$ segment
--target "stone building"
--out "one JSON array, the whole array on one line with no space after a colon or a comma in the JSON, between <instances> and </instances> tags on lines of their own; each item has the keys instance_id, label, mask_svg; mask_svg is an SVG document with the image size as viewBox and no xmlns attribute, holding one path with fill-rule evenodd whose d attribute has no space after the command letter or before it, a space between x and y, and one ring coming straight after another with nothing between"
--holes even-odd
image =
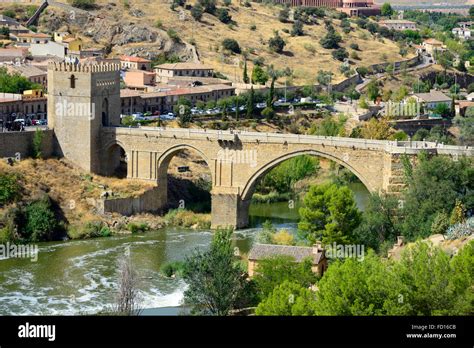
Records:
<instances>
[{"instance_id":1,"label":"stone building","mask_svg":"<svg viewBox=\"0 0 474 348\"><path fill-rule=\"evenodd\" d=\"M47 72L37 67L32 65L23 64L21 65L13 65L7 66L7 70L12 74L17 73L26 78L33 83L39 84L46 88L47 88Z\"/></svg>"},{"instance_id":2,"label":"stone building","mask_svg":"<svg viewBox=\"0 0 474 348\"><path fill-rule=\"evenodd\" d=\"M165 64L162 64L155 67L155 71L157 75L157 80L162 83L167 83L174 78L175 79L182 77L208 78L213 76L213 69L212 67L197 63L169 63Z\"/></svg>"},{"instance_id":3,"label":"stone building","mask_svg":"<svg viewBox=\"0 0 474 348\"><path fill-rule=\"evenodd\" d=\"M358 16L363 15L365 16L380 15L380 6L374 4L373 0L274 0L275 3L287 6L296 7L322 7L333 8L350 16Z\"/></svg>"},{"instance_id":4,"label":"stone building","mask_svg":"<svg viewBox=\"0 0 474 348\"><path fill-rule=\"evenodd\" d=\"M289 256L294 258L295 262L299 263L308 258L312 259L312 271L318 275L322 276L327 269L328 263L325 253L325 251L319 243L311 247L267 244L256 244L254 244L248 256L248 271L249 277L253 276L260 261L264 259L276 256Z\"/></svg>"},{"instance_id":5,"label":"stone building","mask_svg":"<svg viewBox=\"0 0 474 348\"><path fill-rule=\"evenodd\" d=\"M16 41L16 46L24 46L28 47L32 44L45 44L51 41L51 39L50 35L40 33L28 32L30 33L25 33L13 34L9 35Z\"/></svg>"},{"instance_id":6,"label":"stone building","mask_svg":"<svg viewBox=\"0 0 474 348\"><path fill-rule=\"evenodd\" d=\"M124 70L140 70L151 71L151 62L150 60L138 57L128 56L121 56L120 59L121 65L121 69Z\"/></svg>"},{"instance_id":7,"label":"stone building","mask_svg":"<svg viewBox=\"0 0 474 348\"><path fill-rule=\"evenodd\" d=\"M47 98L42 91L26 91L22 94L0 93L0 119L5 121L12 120L16 118L23 118L46 119L47 111Z\"/></svg>"},{"instance_id":8,"label":"stone building","mask_svg":"<svg viewBox=\"0 0 474 348\"><path fill-rule=\"evenodd\" d=\"M405 20L395 19L397 20L383 20L379 21L379 25L387 28L392 30L417 30L417 28L416 23L411 21Z\"/></svg>"}]
</instances>

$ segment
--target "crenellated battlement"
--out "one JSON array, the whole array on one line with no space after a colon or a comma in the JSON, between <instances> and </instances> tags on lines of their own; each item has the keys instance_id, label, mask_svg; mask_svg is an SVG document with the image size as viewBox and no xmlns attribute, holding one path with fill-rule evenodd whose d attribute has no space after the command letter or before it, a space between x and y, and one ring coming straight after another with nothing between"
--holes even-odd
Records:
<instances>
[{"instance_id":1,"label":"crenellated battlement","mask_svg":"<svg viewBox=\"0 0 474 348\"><path fill-rule=\"evenodd\" d=\"M67 72L90 73L111 72L120 71L120 64L114 63L103 63L105 62L96 63L78 64L62 62L60 63L54 62L48 63L48 70L59 72Z\"/></svg>"}]
</instances>

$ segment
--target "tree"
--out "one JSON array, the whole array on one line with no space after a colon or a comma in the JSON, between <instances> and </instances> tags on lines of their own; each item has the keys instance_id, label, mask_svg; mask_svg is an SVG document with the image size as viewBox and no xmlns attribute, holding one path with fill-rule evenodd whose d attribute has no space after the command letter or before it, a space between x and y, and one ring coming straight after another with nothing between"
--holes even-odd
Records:
<instances>
[{"instance_id":1,"label":"tree","mask_svg":"<svg viewBox=\"0 0 474 348\"><path fill-rule=\"evenodd\" d=\"M378 85L377 80L373 79L367 86L367 95L369 99L375 102L379 96L379 89Z\"/></svg>"},{"instance_id":2,"label":"tree","mask_svg":"<svg viewBox=\"0 0 474 348\"><path fill-rule=\"evenodd\" d=\"M316 294L312 291L294 282L286 281L274 289L272 293L260 303L256 309L255 314L261 316L292 316L315 315Z\"/></svg>"},{"instance_id":3,"label":"tree","mask_svg":"<svg viewBox=\"0 0 474 348\"><path fill-rule=\"evenodd\" d=\"M139 287L139 278L136 272L132 266L130 256L127 256L119 261L119 270L118 289L116 297L116 302L114 308L114 312L120 315L126 315L130 316L135 315L139 315L142 311L139 303L140 299L138 285Z\"/></svg>"},{"instance_id":4,"label":"tree","mask_svg":"<svg viewBox=\"0 0 474 348\"><path fill-rule=\"evenodd\" d=\"M301 217L298 226L299 233L301 237L313 243L321 239L324 244L331 244L335 242L339 244L346 244L352 242L354 238L353 232L360 223L361 219L361 214L356 205L352 191L348 188L344 186L338 186L334 184L319 185L311 186L308 193L304 196L304 207L300 208L299 212Z\"/></svg>"},{"instance_id":5,"label":"tree","mask_svg":"<svg viewBox=\"0 0 474 348\"><path fill-rule=\"evenodd\" d=\"M332 79L333 73L330 71L319 70L316 77L318 83L323 86L326 86L326 90L329 95L329 89Z\"/></svg>"},{"instance_id":6,"label":"tree","mask_svg":"<svg viewBox=\"0 0 474 348\"><path fill-rule=\"evenodd\" d=\"M232 20L232 16L230 15L228 10L223 8L221 8L217 10L217 16L218 18L221 22L226 24L231 22Z\"/></svg>"},{"instance_id":7,"label":"tree","mask_svg":"<svg viewBox=\"0 0 474 348\"><path fill-rule=\"evenodd\" d=\"M255 95L254 90L252 85L249 93L247 97L246 110L247 114L247 118L251 118L252 117L254 113L255 101Z\"/></svg>"},{"instance_id":8,"label":"tree","mask_svg":"<svg viewBox=\"0 0 474 348\"><path fill-rule=\"evenodd\" d=\"M472 110L472 115L468 107L465 117L456 117L453 122L459 127L460 131L460 141L462 145L470 146L474 145L474 107Z\"/></svg>"},{"instance_id":9,"label":"tree","mask_svg":"<svg viewBox=\"0 0 474 348\"><path fill-rule=\"evenodd\" d=\"M214 14L216 10L216 0L198 0L198 4L202 6L205 12L212 14Z\"/></svg>"},{"instance_id":10,"label":"tree","mask_svg":"<svg viewBox=\"0 0 474 348\"><path fill-rule=\"evenodd\" d=\"M223 40L222 43L223 48L237 54L241 53L241 50L239 44L235 39L227 38Z\"/></svg>"},{"instance_id":11,"label":"tree","mask_svg":"<svg viewBox=\"0 0 474 348\"><path fill-rule=\"evenodd\" d=\"M288 22L290 10L288 7L284 7L284 8L280 10L278 18L280 22L284 23Z\"/></svg>"},{"instance_id":12,"label":"tree","mask_svg":"<svg viewBox=\"0 0 474 348\"><path fill-rule=\"evenodd\" d=\"M391 3L384 3L381 8L381 15L387 17L388 17L392 16L394 12L390 4Z\"/></svg>"},{"instance_id":13,"label":"tree","mask_svg":"<svg viewBox=\"0 0 474 348\"><path fill-rule=\"evenodd\" d=\"M71 3L72 6L85 10L90 10L95 9L96 5L96 1L94 0L72 0Z\"/></svg>"},{"instance_id":14,"label":"tree","mask_svg":"<svg viewBox=\"0 0 474 348\"><path fill-rule=\"evenodd\" d=\"M41 158L42 156L42 146L43 138L44 134L42 130L38 129L36 129L33 139L33 154L34 158Z\"/></svg>"},{"instance_id":15,"label":"tree","mask_svg":"<svg viewBox=\"0 0 474 348\"><path fill-rule=\"evenodd\" d=\"M280 36L277 30L275 32L273 37L269 39L268 43L271 50L277 53L279 53L283 52L283 50L286 44L285 42Z\"/></svg>"},{"instance_id":16,"label":"tree","mask_svg":"<svg viewBox=\"0 0 474 348\"><path fill-rule=\"evenodd\" d=\"M457 199L469 210L474 208L474 167L472 163L472 159L461 158L457 161L453 161L448 158L435 156L431 157L424 153L418 155L418 164L414 167L407 164L405 171L406 175L407 188L403 196L404 203L402 212L404 219L401 225L403 235L409 240L414 240L418 238L427 238L431 233L431 226L437 214L444 211L451 212L455 205Z\"/></svg>"},{"instance_id":17,"label":"tree","mask_svg":"<svg viewBox=\"0 0 474 348\"><path fill-rule=\"evenodd\" d=\"M245 58L244 62L243 77L243 82L246 84L248 84L250 81L247 70L247 61Z\"/></svg>"},{"instance_id":18,"label":"tree","mask_svg":"<svg viewBox=\"0 0 474 348\"><path fill-rule=\"evenodd\" d=\"M386 118L378 119L372 117L369 121L364 123L361 129L361 134L363 138L368 139L382 140L386 140L390 139L393 134L393 131L388 122Z\"/></svg>"},{"instance_id":19,"label":"tree","mask_svg":"<svg viewBox=\"0 0 474 348\"><path fill-rule=\"evenodd\" d=\"M32 83L26 78L17 73L10 75L5 67L0 67L0 93L22 93L26 90L35 89L43 89L40 85Z\"/></svg>"},{"instance_id":20,"label":"tree","mask_svg":"<svg viewBox=\"0 0 474 348\"><path fill-rule=\"evenodd\" d=\"M268 81L269 77L267 73L258 65L256 65L253 67L252 74L252 83L257 83L263 85Z\"/></svg>"},{"instance_id":21,"label":"tree","mask_svg":"<svg viewBox=\"0 0 474 348\"><path fill-rule=\"evenodd\" d=\"M291 34L291 36L302 36L304 35L303 26L303 22L296 20L293 24Z\"/></svg>"},{"instance_id":22,"label":"tree","mask_svg":"<svg viewBox=\"0 0 474 348\"><path fill-rule=\"evenodd\" d=\"M192 7L191 12L192 17L196 20L199 21L203 18L202 17L204 10L202 6L203 5L197 4L196 5Z\"/></svg>"},{"instance_id":23,"label":"tree","mask_svg":"<svg viewBox=\"0 0 474 348\"><path fill-rule=\"evenodd\" d=\"M258 290L259 298L263 300L279 285L286 281L294 282L301 286L307 288L316 282L316 275L311 269L313 261L310 258L306 259L299 263L295 262L294 258L290 256L275 256L273 257L265 258L259 262L255 271L254 281Z\"/></svg>"},{"instance_id":24,"label":"tree","mask_svg":"<svg viewBox=\"0 0 474 348\"><path fill-rule=\"evenodd\" d=\"M471 6L469 10L469 14L470 16L474 16L474 6Z\"/></svg>"},{"instance_id":25,"label":"tree","mask_svg":"<svg viewBox=\"0 0 474 348\"><path fill-rule=\"evenodd\" d=\"M328 32L320 41L321 46L326 49L335 49L339 48L339 44L342 40L341 36L338 34L332 26L328 27Z\"/></svg>"},{"instance_id":26,"label":"tree","mask_svg":"<svg viewBox=\"0 0 474 348\"><path fill-rule=\"evenodd\" d=\"M232 230L217 230L214 235L209 250L204 252L200 251L195 251L191 256L186 257L183 278L189 286L184 295L184 303L192 308L193 313L204 315L214 315L223 316L228 315L231 310L235 309L239 298L247 287L246 282L247 275L241 269L234 261L234 252L231 239Z\"/></svg>"},{"instance_id":27,"label":"tree","mask_svg":"<svg viewBox=\"0 0 474 348\"><path fill-rule=\"evenodd\" d=\"M58 222L53 211L51 199L46 195L38 200L34 201L27 205L24 211L24 218L25 224L19 228L22 235L26 237L25 239L32 242L47 241L52 240L52 237L59 227Z\"/></svg>"},{"instance_id":28,"label":"tree","mask_svg":"<svg viewBox=\"0 0 474 348\"><path fill-rule=\"evenodd\" d=\"M188 123L192 121L192 116L191 109L192 103L187 99L183 97L180 97L177 102L177 103L173 108L174 113L178 116L178 120L180 125L183 126L187 126Z\"/></svg>"},{"instance_id":29,"label":"tree","mask_svg":"<svg viewBox=\"0 0 474 348\"><path fill-rule=\"evenodd\" d=\"M339 48L335 50L332 53L333 58L340 61L344 61L345 59L349 57L349 55L345 48Z\"/></svg>"},{"instance_id":30,"label":"tree","mask_svg":"<svg viewBox=\"0 0 474 348\"><path fill-rule=\"evenodd\" d=\"M442 117L450 117L452 116L450 107L447 104L443 103L438 103L434 109L433 110L434 113L439 115Z\"/></svg>"},{"instance_id":31,"label":"tree","mask_svg":"<svg viewBox=\"0 0 474 348\"><path fill-rule=\"evenodd\" d=\"M400 224L399 201L396 197L389 195L372 194L369 199L368 205L363 213L361 223L355 231L355 237L359 243L363 244L368 247L378 251L381 245L386 242L394 242L397 236L401 234L399 224Z\"/></svg>"}]
</instances>

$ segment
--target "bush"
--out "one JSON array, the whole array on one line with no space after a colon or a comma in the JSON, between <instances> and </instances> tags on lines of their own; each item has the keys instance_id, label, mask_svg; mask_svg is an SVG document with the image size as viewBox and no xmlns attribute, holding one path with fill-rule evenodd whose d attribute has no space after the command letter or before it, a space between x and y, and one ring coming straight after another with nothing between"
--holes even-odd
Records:
<instances>
[{"instance_id":1,"label":"bush","mask_svg":"<svg viewBox=\"0 0 474 348\"><path fill-rule=\"evenodd\" d=\"M2 173L0 176L0 207L6 204L11 203L17 200L21 197L21 191L22 187L19 181L20 177L16 174L12 174Z\"/></svg>"},{"instance_id":2,"label":"bush","mask_svg":"<svg viewBox=\"0 0 474 348\"><path fill-rule=\"evenodd\" d=\"M182 276L182 275L184 271L185 263L182 261L171 261L173 262L168 262L164 264L160 267L160 273L166 277L171 278L169 277L176 276Z\"/></svg>"},{"instance_id":3,"label":"bush","mask_svg":"<svg viewBox=\"0 0 474 348\"><path fill-rule=\"evenodd\" d=\"M150 229L147 223L136 223L132 222L127 225L127 229L133 234L138 233L142 233L147 231Z\"/></svg>"},{"instance_id":4,"label":"bush","mask_svg":"<svg viewBox=\"0 0 474 348\"><path fill-rule=\"evenodd\" d=\"M209 214L200 214L190 211L183 209L175 209L169 211L164 218L166 223L172 226L178 226L186 228L191 228L206 229L210 228L210 223L211 223Z\"/></svg>"},{"instance_id":5,"label":"bush","mask_svg":"<svg viewBox=\"0 0 474 348\"><path fill-rule=\"evenodd\" d=\"M333 58L340 61L344 61L349 56L348 53L345 48L340 48L332 52L332 54Z\"/></svg>"},{"instance_id":6,"label":"bush","mask_svg":"<svg viewBox=\"0 0 474 348\"><path fill-rule=\"evenodd\" d=\"M350 46L351 49L355 50L359 50L359 45L356 43L351 43Z\"/></svg>"},{"instance_id":7,"label":"bush","mask_svg":"<svg viewBox=\"0 0 474 348\"><path fill-rule=\"evenodd\" d=\"M283 52L283 50L286 44L283 39L279 36L278 32L275 32L275 33L274 37L270 38L268 42L269 46L269 48L273 51L277 53L279 53Z\"/></svg>"},{"instance_id":8,"label":"bush","mask_svg":"<svg viewBox=\"0 0 474 348\"><path fill-rule=\"evenodd\" d=\"M217 16L218 18L221 22L226 24L231 22L232 20L232 18L227 9L225 9L221 8L217 10Z\"/></svg>"},{"instance_id":9,"label":"bush","mask_svg":"<svg viewBox=\"0 0 474 348\"><path fill-rule=\"evenodd\" d=\"M59 226L55 216L49 196L44 196L43 198L32 202L26 206L24 213L25 225L21 227L22 236L26 237L27 240L34 242L52 240L53 235L57 230Z\"/></svg>"},{"instance_id":10,"label":"bush","mask_svg":"<svg viewBox=\"0 0 474 348\"><path fill-rule=\"evenodd\" d=\"M251 31L255 31L257 28L255 24L251 24L253 25L249 25L251 26L249 27Z\"/></svg>"},{"instance_id":11,"label":"bush","mask_svg":"<svg viewBox=\"0 0 474 348\"><path fill-rule=\"evenodd\" d=\"M303 26L303 22L296 20L293 24L291 34L293 36L302 36L304 35Z\"/></svg>"},{"instance_id":12,"label":"bush","mask_svg":"<svg viewBox=\"0 0 474 348\"><path fill-rule=\"evenodd\" d=\"M194 19L198 21L200 21L202 17L204 10L202 6L198 4L194 6L193 6L191 10L191 14Z\"/></svg>"},{"instance_id":13,"label":"bush","mask_svg":"<svg viewBox=\"0 0 474 348\"><path fill-rule=\"evenodd\" d=\"M90 10L96 8L96 1L94 0L72 0L71 3L72 6L82 9L86 10Z\"/></svg>"},{"instance_id":14,"label":"bush","mask_svg":"<svg viewBox=\"0 0 474 348\"><path fill-rule=\"evenodd\" d=\"M174 29L171 28L167 30L167 33L171 40L173 40L175 42L180 42L181 40L178 34Z\"/></svg>"},{"instance_id":15,"label":"bush","mask_svg":"<svg viewBox=\"0 0 474 348\"><path fill-rule=\"evenodd\" d=\"M473 234L474 234L474 217L472 217L463 222L449 227L446 233L446 238L450 240L459 239L465 237L467 237Z\"/></svg>"},{"instance_id":16,"label":"bush","mask_svg":"<svg viewBox=\"0 0 474 348\"><path fill-rule=\"evenodd\" d=\"M237 54L239 54L241 53L241 49L238 42L235 39L227 38L223 40L222 43L223 48Z\"/></svg>"}]
</instances>

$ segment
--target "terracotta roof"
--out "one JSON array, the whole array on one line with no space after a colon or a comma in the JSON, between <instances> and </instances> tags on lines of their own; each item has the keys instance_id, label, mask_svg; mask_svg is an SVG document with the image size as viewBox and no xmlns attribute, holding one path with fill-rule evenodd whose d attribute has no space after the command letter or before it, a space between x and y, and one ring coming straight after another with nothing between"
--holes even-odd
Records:
<instances>
[{"instance_id":1,"label":"terracotta roof","mask_svg":"<svg viewBox=\"0 0 474 348\"><path fill-rule=\"evenodd\" d=\"M168 63L159 65L155 67L155 69L176 70L213 70L213 68L209 66L203 64L197 63L190 63L185 62L181 63Z\"/></svg>"},{"instance_id":2,"label":"terracotta roof","mask_svg":"<svg viewBox=\"0 0 474 348\"><path fill-rule=\"evenodd\" d=\"M148 63L152 62L150 60L139 57L127 56L122 56L121 55L120 60L125 61L140 63Z\"/></svg>"},{"instance_id":3,"label":"terracotta roof","mask_svg":"<svg viewBox=\"0 0 474 348\"><path fill-rule=\"evenodd\" d=\"M26 37L43 38L50 38L50 36L46 34L40 33L22 33L15 35L18 37Z\"/></svg>"},{"instance_id":4,"label":"terracotta roof","mask_svg":"<svg viewBox=\"0 0 474 348\"><path fill-rule=\"evenodd\" d=\"M443 43L442 42L435 39L428 39L423 42L429 44L434 45L443 45Z\"/></svg>"},{"instance_id":5,"label":"terracotta roof","mask_svg":"<svg viewBox=\"0 0 474 348\"><path fill-rule=\"evenodd\" d=\"M324 253L320 251L315 252L315 248L311 247L295 246L278 245L270 244L257 244L259 243L253 245L248 257L249 260L259 260L275 256L289 256L294 258L296 262L302 262L306 258L310 258L313 260L313 264L319 264L324 257Z\"/></svg>"}]
</instances>

